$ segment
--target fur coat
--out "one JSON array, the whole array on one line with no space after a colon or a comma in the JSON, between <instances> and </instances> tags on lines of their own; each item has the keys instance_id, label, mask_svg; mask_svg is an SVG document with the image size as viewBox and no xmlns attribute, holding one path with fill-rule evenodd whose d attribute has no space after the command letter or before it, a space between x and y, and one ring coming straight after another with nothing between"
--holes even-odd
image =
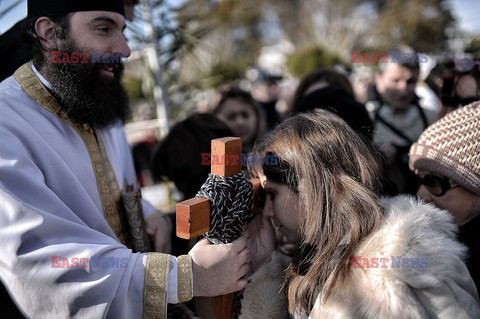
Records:
<instances>
[{"instance_id":1,"label":"fur coat","mask_svg":"<svg viewBox=\"0 0 480 319\"><path fill-rule=\"evenodd\" d=\"M311 319L322 318L444 318L449 319L480 318L480 309L477 291L463 261L467 252L465 247L456 240L457 227L453 224L451 214L407 196L399 196L382 200L382 205L386 212L380 228L374 232L362 243L352 259L352 268L344 286L337 288L329 298L322 304L318 298L310 315Z\"/></svg>"},{"instance_id":2,"label":"fur coat","mask_svg":"<svg viewBox=\"0 0 480 319\"><path fill-rule=\"evenodd\" d=\"M275 251L272 255L271 261L263 265L254 273L249 278L249 282L243 293L241 316L240 314L239 319L289 319L288 313L287 300L285 292L282 288L284 280L284 272L291 262L291 257L285 255L280 252Z\"/></svg>"}]
</instances>

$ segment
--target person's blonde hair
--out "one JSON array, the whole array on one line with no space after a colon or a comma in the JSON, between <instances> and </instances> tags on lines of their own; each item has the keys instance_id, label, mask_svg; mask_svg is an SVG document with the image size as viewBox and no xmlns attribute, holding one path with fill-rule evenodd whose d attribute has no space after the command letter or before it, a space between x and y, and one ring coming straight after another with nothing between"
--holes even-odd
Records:
<instances>
[{"instance_id":1,"label":"person's blonde hair","mask_svg":"<svg viewBox=\"0 0 480 319\"><path fill-rule=\"evenodd\" d=\"M256 151L260 154L275 154L278 158L278 165L262 165L263 172L268 179L288 185L299 194L299 247L287 272L285 281L288 294L289 308L290 313L309 313L320 293L321 302L326 300L333 290L340 285L349 284L344 281L351 267L351 257L361 241L379 226L382 214L376 193L380 185L380 166L370 144L366 142L341 119L335 115L325 110L318 110L311 113L300 114L286 120L256 145ZM259 166L250 168L253 174L258 173Z\"/></svg>"}]
</instances>

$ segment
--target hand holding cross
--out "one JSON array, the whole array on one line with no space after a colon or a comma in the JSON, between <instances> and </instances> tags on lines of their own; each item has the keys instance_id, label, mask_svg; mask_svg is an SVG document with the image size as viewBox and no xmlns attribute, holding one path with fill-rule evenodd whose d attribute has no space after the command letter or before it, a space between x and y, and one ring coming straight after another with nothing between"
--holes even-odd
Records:
<instances>
[{"instance_id":1,"label":"hand holding cross","mask_svg":"<svg viewBox=\"0 0 480 319\"><path fill-rule=\"evenodd\" d=\"M176 214L177 218L177 236L182 238L189 239L194 238L209 231L210 229L210 214L211 203L207 198L201 197L196 197L177 204ZM241 147L242 143L240 138L234 138L229 137L212 140L212 147L211 158L212 156L211 170L212 174L226 177L233 176L241 172ZM233 302L233 293L229 295L214 297L212 301L212 314L214 319L224 318L229 319L233 318L232 306ZM260 182L254 182L254 189L260 188Z\"/></svg>"}]
</instances>

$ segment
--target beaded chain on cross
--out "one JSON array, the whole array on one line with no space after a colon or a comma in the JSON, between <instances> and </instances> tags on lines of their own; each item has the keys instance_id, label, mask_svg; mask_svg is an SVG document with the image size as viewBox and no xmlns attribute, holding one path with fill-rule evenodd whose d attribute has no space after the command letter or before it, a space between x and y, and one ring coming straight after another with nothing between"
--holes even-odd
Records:
<instances>
[{"instance_id":1,"label":"beaded chain on cross","mask_svg":"<svg viewBox=\"0 0 480 319\"><path fill-rule=\"evenodd\" d=\"M230 243L242 236L243 226L252 220L253 216L253 185L248 181L244 172L240 173L230 177L226 177L209 174L208 178L201 188L197 196L202 196L208 198L211 203L211 210L210 231L205 235L212 244ZM233 310L234 318L238 318L241 313L241 302L243 295L243 291L236 292Z\"/></svg>"}]
</instances>

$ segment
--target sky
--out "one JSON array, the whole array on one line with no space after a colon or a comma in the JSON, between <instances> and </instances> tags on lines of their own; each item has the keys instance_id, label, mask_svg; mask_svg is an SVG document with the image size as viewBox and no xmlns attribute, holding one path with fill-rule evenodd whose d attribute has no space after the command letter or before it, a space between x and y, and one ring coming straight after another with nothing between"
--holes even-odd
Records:
<instances>
[{"instance_id":1,"label":"sky","mask_svg":"<svg viewBox=\"0 0 480 319\"><path fill-rule=\"evenodd\" d=\"M480 9L480 0L453 0L451 2L453 10L458 22L461 29L472 32L480 33L480 20L478 16Z\"/></svg>"},{"instance_id":2,"label":"sky","mask_svg":"<svg viewBox=\"0 0 480 319\"><path fill-rule=\"evenodd\" d=\"M462 30L480 34L480 20L477 15L480 11L480 0L450 0L451 5L459 25ZM25 0L6 16L0 20L0 34L6 31L18 21L25 17L27 12L26 5L26 0ZM6 7L19 0L0 0L0 12Z\"/></svg>"}]
</instances>

